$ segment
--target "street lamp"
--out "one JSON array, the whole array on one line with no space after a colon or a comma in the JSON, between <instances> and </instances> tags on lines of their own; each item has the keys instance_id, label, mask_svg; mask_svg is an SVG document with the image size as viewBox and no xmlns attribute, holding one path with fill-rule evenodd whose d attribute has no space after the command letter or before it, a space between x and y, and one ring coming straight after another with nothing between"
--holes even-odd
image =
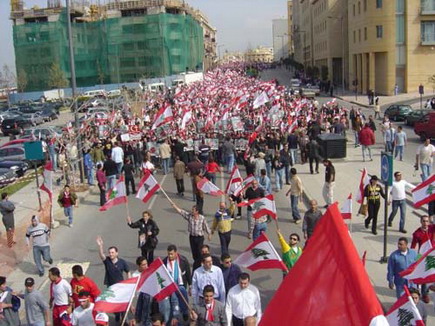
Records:
<instances>
[{"instance_id":1,"label":"street lamp","mask_svg":"<svg viewBox=\"0 0 435 326\"><path fill-rule=\"evenodd\" d=\"M332 16L328 16L329 20L330 19L340 20L341 28L342 48L342 88L343 96L345 93L345 52L344 33L344 17L342 16L338 17Z\"/></svg>"}]
</instances>

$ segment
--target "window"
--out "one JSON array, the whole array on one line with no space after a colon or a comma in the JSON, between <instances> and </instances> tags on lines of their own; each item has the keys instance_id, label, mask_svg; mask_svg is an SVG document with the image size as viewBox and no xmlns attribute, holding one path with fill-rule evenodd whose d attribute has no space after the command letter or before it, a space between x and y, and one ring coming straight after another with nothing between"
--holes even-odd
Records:
<instances>
[{"instance_id":1,"label":"window","mask_svg":"<svg viewBox=\"0 0 435 326\"><path fill-rule=\"evenodd\" d=\"M353 16L355 16L356 12L356 7L354 3L353 5Z\"/></svg>"},{"instance_id":2,"label":"window","mask_svg":"<svg viewBox=\"0 0 435 326\"><path fill-rule=\"evenodd\" d=\"M361 14L361 2L358 2L358 14Z\"/></svg>"},{"instance_id":3,"label":"window","mask_svg":"<svg viewBox=\"0 0 435 326\"><path fill-rule=\"evenodd\" d=\"M422 44L428 44L432 45L435 44L435 21L425 21L421 23L421 40Z\"/></svg>"},{"instance_id":4,"label":"window","mask_svg":"<svg viewBox=\"0 0 435 326\"><path fill-rule=\"evenodd\" d=\"M404 14L405 12L405 0L396 0L396 13L399 13ZM422 5L423 7L423 2Z\"/></svg>"},{"instance_id":5,"label":"window","mask_svg":"<svg viewBox=\"0 0 435 326\"><path fill-rule=\"evenodd\" d=\"M434 12L435 10L435 0L421 0L421 8L422 12Z\"/></svg>"},{"instance_id":6,"label":"window","mask_svg":"<svg viewBox=\"0 0 435 326\"><path fill-rule=\"evenodd\" d=\"M404 44L405 42L405 19L403 14L396 14L396 44Z\"/></svg>"},{"instance_id":7,"label":"window","mask_svg":"<svg viewBox=\"0 0 435 326\"><path fill-rule=\"evenodd\" d=\"M376 0L376 8L378 9L382 8L383 4L383 1L381 0Z\"/></svg>"},{"instance_id":8,"label":"window","mask_svg":"<svg viewBox=\"0 0 435 326\"><path fill-rule=\"evenodd\" d=\"M361 42L361 31L359 28L358 33L358 41Z\"/></svg>"},{"instance_id":9,"label":"window","mask_svg":"<svg viewBox=\"0 0 435 326\"><path fill-rule=\"evenodd\" d=\"M367 0L364 0L363 4L363 8L364 12L367 11Z\"/></svg>"},{"instance_id":10,"label":"window","mask_svg":"<svg viewBox=\"0 0 435 326\"><path fill-rule=\"evenodd\" d=\"M367 27L365 27L364 30L364 39L366 42L367 38Z\"/></svg>"},{"instance_id":11,"label":"window","mask_svg":"<svg viewBox=\"0 0 435 326\"><path fill-rule=\"evenodd\" d=\"M376 37L378 38L382 38L383 36L383 26L381 25L377 25L376 28Z\"/></svg>"},{"instance_id":12,"label":"window","mask_svg":"<svg viewBox=\"0 0 435 326\"><path fill-rule=\"evenodd\" d=\"M356 32L354 29L353 34L353 41L355 44L356 40Z\"/></svg>"}]
</instances>

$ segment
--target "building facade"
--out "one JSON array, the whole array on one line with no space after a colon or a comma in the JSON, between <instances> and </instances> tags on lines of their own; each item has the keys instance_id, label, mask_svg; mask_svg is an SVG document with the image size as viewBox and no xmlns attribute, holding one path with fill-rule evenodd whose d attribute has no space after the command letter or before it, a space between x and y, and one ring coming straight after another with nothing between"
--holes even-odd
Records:
<instances>
[{"instance_id":1,"label":"building facade","mask_svg":"<svg viewBox=\"0 0 435 326\"><path fill-rule=\"evenodd\" d=\"M273 48L269 47L266 47L260 46L254 49L250 50L248 50L245 54L245 61L249 63L272 63L274 60L274 52Z\"/></svg>"},{"instance_id":2,"label":"building facade","mask_svg":"<svg viewBox=\"0 0 435 326\"><path fill-rule=\"evenodd\" d=\"M368 90L372 90L379 94L391 95L396 92L417 92L419 85L425 86L428 90L431 86L428 80L435 72L430 68L435 59L435 0L397 0L393 1L381 0L372 1L356 0L349 0L348 6L349 28L349 42L350 76L354 82L354 86L360 92L364 93Z\"/></svg>"},{"instance_id":3,"label":"building facade","mask_svg":"<svg viewBox=\"0 0 435 326\"><path fill-rule=\"evenodd\" d=\"M90 12L73 6L71 13L73 34L77 85L81 87L99 84L133 82L143 78L166 76L187 71L199 71L213 62L215 55L215 31L208 23L204 17L180 0L134 0L122 2L111 2L99 8L95 17ZM28 82L26 91L49 89L49 71L53 63L57 63L67 79L71 78L67 28L67 15L64 7L22 10L11 12L17 72L25 71Z\"/></svg>"},{"instance_id":4,"label":"building facade","mask_svg":"<svg viewBox=\"0 0 435 326\"><path fill-rule=\"evenodd\" d=\"M274 19L272 22L272 29L274 60L279 61L286 58L289 52L288 21L287 19Z\"/></svg>"},{"instance_id":5,"label":"building facade","mask_svg":"<svg viewBox=\"0 0 435 326\"><path fill-rule=\"evenodd\" d=\"M294 54L294 45L293 41L294 37L293 32L293 0L288 0L287 3L287 28L288 48L288 55L291 56Z\"/></svg>"}]
</instances>

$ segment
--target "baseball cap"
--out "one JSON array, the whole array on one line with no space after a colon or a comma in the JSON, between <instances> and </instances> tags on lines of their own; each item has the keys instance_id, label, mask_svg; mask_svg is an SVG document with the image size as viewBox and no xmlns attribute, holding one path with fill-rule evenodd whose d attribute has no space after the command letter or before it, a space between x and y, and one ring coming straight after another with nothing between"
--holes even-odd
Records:
<instances>
[{"instance_id":1,"label":"baseball cap","mask_svg":"<svg viewBox=\"0 0 435 326\"><path fill-rule=\"evenodd\" d=\"M109 322L109 318L107 314L105 313L98 313L95 318L95 321L97 325L107 326Z\"/></svg>"},{"instance_id":2,"label":"baseball cap","mask_svg":"<svg viewBox=\"0 0 435 326\"><path fill-rule=\"evenodd\" d=\"M28 277L27 279L26 277L24 284L26 287L30 287L34 285L35 282L33 278L32 277Z\"/></svg>"}]
</instances>

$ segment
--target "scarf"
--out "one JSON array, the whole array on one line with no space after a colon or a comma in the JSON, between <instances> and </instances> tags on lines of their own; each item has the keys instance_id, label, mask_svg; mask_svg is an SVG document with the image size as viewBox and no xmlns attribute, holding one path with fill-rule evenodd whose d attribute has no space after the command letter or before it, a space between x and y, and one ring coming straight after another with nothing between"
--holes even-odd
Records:
<instances>
[{"instance_id":1,"label":"scarf","mask_svg":"<svg viewBox=\"0 0 435 326\"><path fill-rule=\"evenodd\" d=\"M177 285L183 285L182 274L179 261L179 255L177 254L176 260L170 261L168 257L167 267L170 273Z\"/></svg>"},{"instance_id":2,"label":"scarf","mask_svg":"<svg viewBox=\"0 0 435 326\"><path fill-rule=\"evenodd\" d=\"M212 322L214 321L213 313L215 305L215 300L213 299L211 303L212 304L206 304L205 306L206 310L206 314L205 319Z\"/></svg>"}]
</instances>

